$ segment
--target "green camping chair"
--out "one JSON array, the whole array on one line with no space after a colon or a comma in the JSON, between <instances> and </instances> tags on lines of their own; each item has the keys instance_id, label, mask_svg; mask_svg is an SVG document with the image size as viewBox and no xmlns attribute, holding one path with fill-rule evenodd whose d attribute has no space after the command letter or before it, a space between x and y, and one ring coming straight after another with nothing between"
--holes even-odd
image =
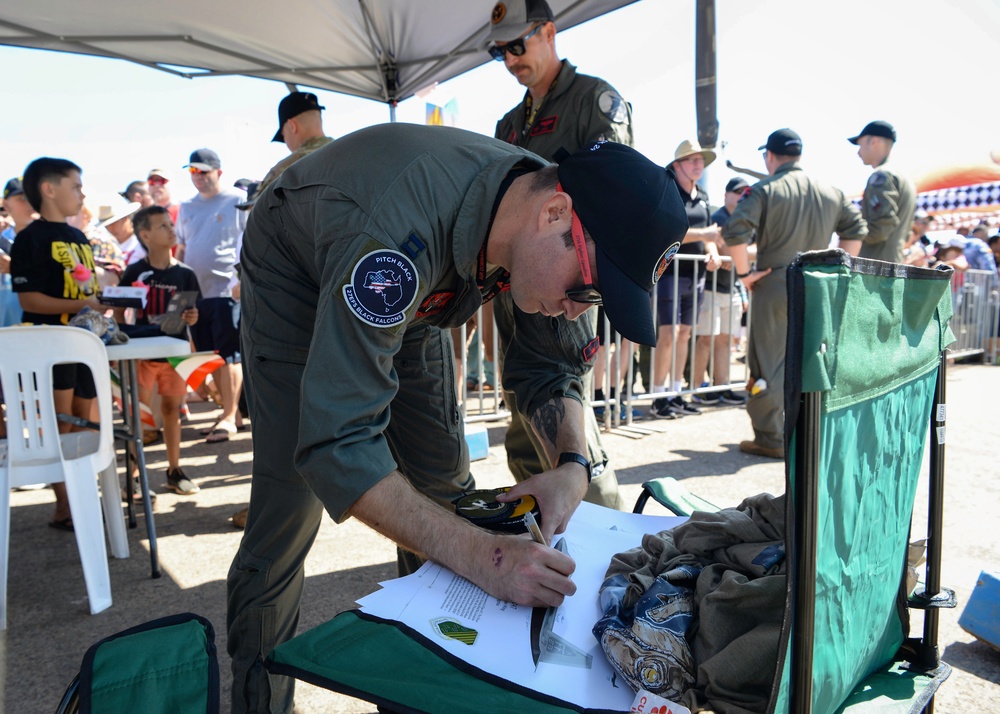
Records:
<instances>
[{"instance_id":1,"label":"green camping chair","mask_svg":"<svg viewBox=\"0 0 1000 714\"><path fill-rule=\"evenodd\" d=\"M915 712L932 708L934 692L951 671L937 656L937 608L954 606L954 595L940 588L944 402L943 350L953 339L947 325L950 314L950 270L931 270L850 258L840 250L802 254L789 268L789 325L786 364L786 441L787 517L788 597L768 712L805 714L848 711ZM587 711L476 672L404 627L350 611L276 648L268 657L267 669L404 712L479 712L486 701L494 711L553 712ZM931 425L931 492L926 583L920 595L906 599L906 551L915 493L929 421ZM673 481L646 483L640 501L657 496L676 513L718 509ZM926 609L923 638L908 639L907 606Z\"/></svg>"},{"instance_id":2,"label":"green camping chair","mask_svg":"<svg viewBox=\"0 0 1000 714\"><path fill-rule=\"evenodd\" d=\"M80 672L64 693L56 714L95 714L129 712L148 714L204 713L218 714L220 710L220 679L213 627L207 619L189 612L154 620L107 637L89 648L84 657Z\"/></svg>"}]
</instances>

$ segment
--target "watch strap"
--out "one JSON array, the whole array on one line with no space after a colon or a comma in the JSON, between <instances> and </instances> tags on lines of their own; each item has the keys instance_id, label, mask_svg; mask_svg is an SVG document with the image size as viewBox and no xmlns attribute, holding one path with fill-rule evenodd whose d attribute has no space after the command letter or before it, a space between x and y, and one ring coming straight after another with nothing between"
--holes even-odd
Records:
<instances>
[{"instance_id":1,"label":"watch strap","mask_svg":"<svg viewBox=\"0 0 1000 714\"><path fill-rule=\"evenodd\" d=\"M563 452L559 455L556 466L560 466L567 463L577 463L585 467L587 472L587 477L588 485L591 481L592 477L592 464L586 457L578 453L572 452Z\"/></svg>"}]
</instances>

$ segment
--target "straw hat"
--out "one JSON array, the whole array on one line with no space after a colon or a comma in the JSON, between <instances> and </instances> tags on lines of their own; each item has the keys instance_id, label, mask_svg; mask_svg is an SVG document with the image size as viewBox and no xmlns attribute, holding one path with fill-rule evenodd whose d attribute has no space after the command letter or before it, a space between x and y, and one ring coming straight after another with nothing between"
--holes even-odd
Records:
<instances>
[{"instance_id":1,"label":"straw hat","mask_svg":"<svg viewBox=\"0 0 1000 714\"><path fill-rule=\"evenodd\" d=\"M675 155L674 162L676 162L693 155L699 154L703 156L706 167L712 163L716 158L716 153L709 149L703 149L697 141L685 140L679 145L675 151Z\"/></svg>"}]
</instances>

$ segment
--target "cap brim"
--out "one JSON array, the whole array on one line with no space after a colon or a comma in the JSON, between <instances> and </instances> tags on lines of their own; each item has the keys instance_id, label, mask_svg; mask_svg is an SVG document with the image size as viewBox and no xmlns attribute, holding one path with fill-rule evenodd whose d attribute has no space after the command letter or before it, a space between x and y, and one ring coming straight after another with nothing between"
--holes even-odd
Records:
<instances>
[{"instance_id":1,"label":"cap brim","mask_svg":"<svg viewBox=\"0 0 1000 714\"><path fill-rule=\"evenodd\" d=\"M763 151L767 149L767 145L765 144L760 146L759 146L757 150L759 151Z\"/></svg>"},{"instance_id":2,"label":"cap brim","mask_svg":"<svg viewBox=\"0 0 1000 714\"><path fill-rule=\"evenodd\" d=\"M278 131L275 134L271 141L274 142L282 142L284 141L283 137L282 128L279 127Z\"/></svg>"},{"instance_id":3,"label":"cap brim","mask_svg":"<svg viewBox=\"0 0 1000 714\"><path fill-rule=\"evenodd\" d=\"M495 42L509 42L517 39L529 31L530 28L543 21L530 21L530 22L491 28L489 39L490 45Z\"/></svg>"},{"instance_id":4,"label":"cap brim","mask_svg":"<svg viewBox=\"0 0 1000 714\"><path fill-rule=\"evenodd\" d=\"M857 136L848 138L849 142L854 145L858 145L860 140L861 137L862 139L863 134Z\"/></svg>"},{"instance_id":5,"label":"cap brim","mask_svg":"<svg viewBox=\"0 0 1000 714\"><path fill-rule=\"evenodd\" d=\"M196 162L186 165L181 168L194 168L200 171L207 171L218 170L217 168L205 163Z\"/></svg>"},{"instance_id":6,"label":"cap brim","mask_svg":"<svg viewBox=\"0 0 1000 714\"><path fill-rule=\"evenodd\" d=\"M632 280L615 265L599 246L595 246L599 286L603 299L604 310L613 328L625 338L637 343L653 347L656 343L656 332L653 322L650 293Z\"/></svg>"}]
</instances>

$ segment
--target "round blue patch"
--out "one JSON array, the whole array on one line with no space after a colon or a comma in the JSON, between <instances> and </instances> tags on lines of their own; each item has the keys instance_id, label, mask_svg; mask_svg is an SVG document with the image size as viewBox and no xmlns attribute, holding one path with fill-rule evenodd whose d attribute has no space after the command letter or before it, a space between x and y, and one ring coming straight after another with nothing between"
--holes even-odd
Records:
<instances>
[{"instance_id":1,"label":"round blue patch","mask_svg":"<svg viewBox=\"0 0 1000 714\"><path fill-rule=\"evenodd\" d=\"M392 327L404 321L406 312L413 303L418 291L419 278L413 263L401 253L389 250L376 250L360 258L354 267L350 284L344 286L343 291L347 305L358 318L374 327Z\"/></svg>"}]
</instances>

